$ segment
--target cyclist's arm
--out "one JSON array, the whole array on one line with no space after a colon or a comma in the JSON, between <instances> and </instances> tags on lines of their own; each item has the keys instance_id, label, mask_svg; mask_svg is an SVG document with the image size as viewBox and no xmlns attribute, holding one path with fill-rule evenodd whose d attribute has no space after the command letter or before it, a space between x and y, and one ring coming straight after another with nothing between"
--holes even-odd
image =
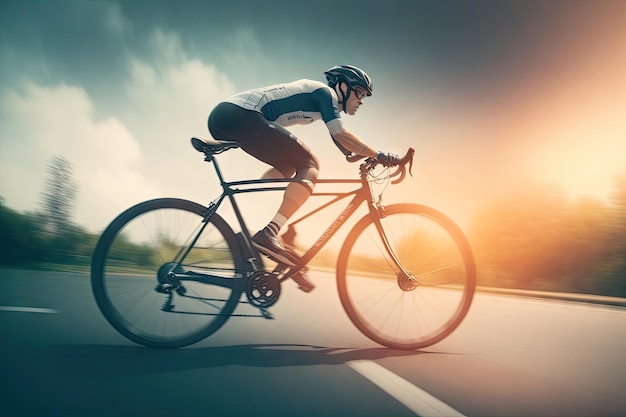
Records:
<instances>
[{"instance_id":1,"label":"cyclist's arm","mask_svg":"<svg viewBox=\"0 0 626 417\"><path fill-rule=\"evenodd\" d=\"M366 144L354 134L345 128L341 119L340 114L339 107L336 95L327 85L315 91L314 95L317 105L331 135L339 144L348 150L358 155L369 157L376 157L377 151Z\"/></svg>"},{"instance_id":2,"label":"cyclist's arm","mask_svg":"<svg viewBox=\"0 0 626 417\"><path fill-rule=\"evenodd\" d=\"M332 134L332 137L344 147L350 151L356 154L368 157L376 157L377 151L372 148L361 140L354 134L347 130L342 130Z\"/></svg>"}]
</instances>

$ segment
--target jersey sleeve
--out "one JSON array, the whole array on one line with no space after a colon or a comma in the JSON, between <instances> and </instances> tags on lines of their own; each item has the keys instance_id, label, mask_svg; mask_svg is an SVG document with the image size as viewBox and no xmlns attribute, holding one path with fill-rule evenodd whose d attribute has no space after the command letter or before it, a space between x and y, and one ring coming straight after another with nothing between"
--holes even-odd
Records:
<instances>
[{"instance_id":1,"label":"jersey sleeve","mask_svg":"<svg viewBox=\"0 0 626 417\"><path fill-rule=\"evenodd\" d=\"M312 93L319 107L322 118L326 125L331 135L345 130L340 114L337 96L331 88L327 86L323 86Z\"/></svg>"}]
</instances>

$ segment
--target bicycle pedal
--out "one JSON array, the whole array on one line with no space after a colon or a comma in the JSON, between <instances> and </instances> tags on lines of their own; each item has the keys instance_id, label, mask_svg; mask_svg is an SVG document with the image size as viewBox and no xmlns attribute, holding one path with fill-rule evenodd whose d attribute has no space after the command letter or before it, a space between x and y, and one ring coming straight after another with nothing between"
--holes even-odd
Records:
<instances>
[{"instance_id":1,"label":"bicycle pedal","mask_svg":"<svg viewBox=\"0 0 626 417\"><path fill-rule=\"evenodd\" d=\"M312 291L315 287L316 286L312 282L308 281L306 275L302 272L298 272L291 277L298 285L298 288L306 293L308 293Z\"/></svg>"},{"instance_id":2,"label":"bicycle pedal","mask_svg":"<svg viewBox=\"0 0 626 417\"><path fill-rule=\"evenodd\" d=\"M275 319L274 318L272 314L271 314L267 308L261 307L260 310L263 317L263 318L271 320Z\"/></svg>"}]
</instances>

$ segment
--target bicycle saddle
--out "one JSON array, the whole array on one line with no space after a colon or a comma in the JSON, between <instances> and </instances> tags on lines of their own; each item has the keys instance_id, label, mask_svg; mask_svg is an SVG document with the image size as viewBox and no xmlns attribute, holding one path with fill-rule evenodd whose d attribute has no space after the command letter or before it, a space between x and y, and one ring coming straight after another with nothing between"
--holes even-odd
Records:
<instances>
[{"instance_id":1,"label":"bicycle saddle","mask_svg":"<svg viewBox=\"0 0 626 417\"><path fill-rule=\"evenodd\" d=\"M191 137L191 142L193 147L198 151L204 153L219 153L233 148L237 148L240 146L234 141L219 141L211 138L207 138L199 136Z\"/></svg>"}]
</instances>

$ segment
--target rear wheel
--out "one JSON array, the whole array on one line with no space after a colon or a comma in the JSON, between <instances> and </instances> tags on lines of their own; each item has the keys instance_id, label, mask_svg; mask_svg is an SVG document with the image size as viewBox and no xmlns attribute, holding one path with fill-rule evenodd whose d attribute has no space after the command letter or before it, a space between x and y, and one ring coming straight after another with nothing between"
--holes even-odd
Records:
<instances>
[{"instance_id":1,"label":"rear wheel","mask_svg":"<svg viewBox=\"0 0 626 417\"><path fill-rule=\"evenodd\" d=\"M408 275L401 273L388 254L374 222L369 215L360 220L350 232L339 255L337 271L338 290L343 307L354 324L364 335L385 346L396 349L417 349L429 346L442 340L458 327L466 315L471 304L476 284L475 264L470 246L462 232L448 217L429 207L411 204L398 204L385 207L385 214L381 221L390 246L396 257Z\"/></svg>"},{"instance_id":2,"label":"rear wheel","mask_svg":"<svg viewBox=\"0 0 626 417\"><path fill-rule=\"evenodd\" d=\"M217 331L231 315L239 301L242 291L232 287L189 281L176 281L175 274L190 271L236 280L242 279L243 263L235 235L226 222L215 213L207 224L203 223L203 206L186 200L174 199L157 199L138 204L119 215L103 233L94 252L91 274L92 290L98 306L109 323L121 334L134 342L151 347L173 348L185 346L200 341ZM203 226L204 230L180 266L176 260L191 243Z\"/></svg>"}]
</instances>

